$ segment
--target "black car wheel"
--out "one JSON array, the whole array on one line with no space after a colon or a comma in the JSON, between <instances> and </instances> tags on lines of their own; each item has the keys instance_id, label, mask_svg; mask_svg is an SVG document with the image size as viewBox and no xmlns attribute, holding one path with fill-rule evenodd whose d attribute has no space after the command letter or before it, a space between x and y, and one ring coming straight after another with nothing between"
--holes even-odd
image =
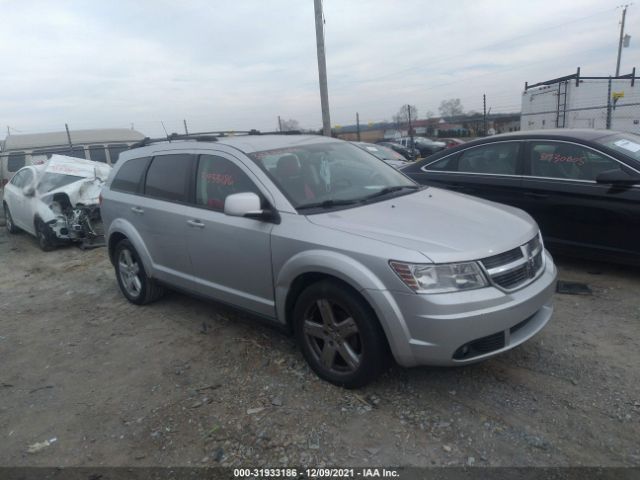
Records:
<instances>
[{"instance_id":1,"label":"black car wheel","mask_svg":"<svg viewBox=\"0 0 640 480\"><path fill-rule=\"evenodd\" d=\"M385 336L371 307L354 291L336 282L330 281L321 281L310 286L300 295L294 308L293 317L296 338L306 360L318 376L334 384L348 388L355 388L363 386L377 377L387 363L388 349Z\"/></svg>"},{"instance_id":2,"label":"black car wheel","mask_svg":"<svg viewBox=\"0 0 640 480\"><path fill-rule=\"evenodd\" d=\"M150 303L160 298L164 293L164 288L152 279L148 278L141 260L137 252L129 240L123 239L117 245L114 253L116 278L121 291L130 302L138 305L142 305Z\"/></svg>"},{"instance_id":3,"label":"black car wheel","mask_svg":"<svg viewBox=\"0 0 640 480\"><path fill-rule=\"evenodd\" d=\"M52 233L49 227L40 219L35 219L35 227L36 237L38 241L39 246L41 250L47 252L53 250L55 246L55 244L52 238Z\"/></svg>"}]
</instances>

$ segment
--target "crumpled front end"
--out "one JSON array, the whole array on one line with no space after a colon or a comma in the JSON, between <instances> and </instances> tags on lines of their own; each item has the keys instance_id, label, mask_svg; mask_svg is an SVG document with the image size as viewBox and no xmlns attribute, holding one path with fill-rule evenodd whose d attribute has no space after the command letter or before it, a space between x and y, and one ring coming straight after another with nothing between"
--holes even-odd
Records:
<instances>
[{"instance_id":1,"label":"crumpled front end","mask_svg":"<svg viewBox=\"0 0 640 480\"><path fill-rule=\"evenodd\" d=\"M85 179L75 182L47 195L41 199L41 209L40 216L50 229L52 234L56 239L64 241L79 241L92 244L99 243L99 239L103 234L101 230L101 222L99 200L100 191L104 182L100 179Z\"/></svg>"}]
</instances>

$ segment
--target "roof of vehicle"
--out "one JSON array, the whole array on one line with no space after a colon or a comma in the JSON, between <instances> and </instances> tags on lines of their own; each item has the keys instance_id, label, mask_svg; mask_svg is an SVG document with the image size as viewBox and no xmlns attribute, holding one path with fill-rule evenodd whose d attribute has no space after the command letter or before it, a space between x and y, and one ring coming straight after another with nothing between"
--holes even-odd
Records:
<instances>
[{"instance_id":1,"label":"roof of vehicle","mask_svg":"<svg viewBox=\"0 0 640 480\"><path fill-rule=\"evenodd\" d=\"M69 142L66 130L61 132L51 132L30 134L8 135L3 142L3 151L16 150L28 150L36 148L60 146L68 146ZM126 129L91 129L87 130L70 130L70 136L73 144L124 142L135 142L143 139L144 135L136 130Z\"/></svg>"},{"instance_id":2,"label":"roof of vehicle","mask_svg":"<svg viewBox=\"0 0 640 480\"><path fill-rule=\"evenodd\" d=\"M338 142L342 142L342 140L318 135L303 135L299 134L293 135L268 134L260 135L232 135L219 137L215 139L204 137L198 141L197 136L187 139L178 138L174 140L154 140L147 145L139 148L151 148L151 151L157 150L159 145L163 150L180 149L188 148L192 146L197 148L203 145L214 147L217 145L224 145L229 146L241 151L246 154L269 150L274 150L321 143ZM126 159L134 155L124 153ZM130 152L138 149L134 148Z\"/></svg>"},{"instance_id":3,"label":"roof of vehicle","mask_svg":"<svg viewBox=\"0 0 640 480\"><path fill-rule=\"evenodd\" d=\"M520 131L505 133L489 137L485 137L484 140L492 138L528 137L537 136L567 138L575 138L588 141L618 133L623 133L614 130L596 129L580 129L559 128L555 129L547 129Z\"/></svg>"}]
</instances>

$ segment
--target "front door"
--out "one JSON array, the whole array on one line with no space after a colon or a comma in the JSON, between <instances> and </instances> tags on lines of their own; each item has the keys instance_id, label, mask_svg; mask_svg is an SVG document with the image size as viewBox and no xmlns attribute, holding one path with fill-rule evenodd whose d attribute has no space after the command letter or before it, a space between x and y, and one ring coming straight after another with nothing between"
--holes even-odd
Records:
<instances>
[{"instance_id":1,"label":"front door","mask_svg":"<svg viewBox=\"0 0 640 480\"><path fill-rule=\"evenodd\" d=\"M195 206L189 208L186 228L188 247L197 288L200 292L217 300L235 305L269 317L275 317L275 308L270 245L273 223L247 218L224 215L224 203L227 196L234 193L253 192L264 198L252 174L241 162L229 155L221 153L214 155L200 155L196 172Z\"/></svg>"},{"instance_id":2,"label":"front door","mask_svg":"<svg viewBox=\"0 0 640 480\"><path fill-rule=\"evenodd\" d=\"M539 222L544 238L559 250L569 253L573 250L582 248L595 249L605 256L625 255L640 256L640 187L617 187L596 183L595 179L600 172L621 168L620 164L610 157L589 147L569 142L539 140L529 142L526 175L523 179L523 187L526 203L523 207Z\"/></svg>"}]
</instances>

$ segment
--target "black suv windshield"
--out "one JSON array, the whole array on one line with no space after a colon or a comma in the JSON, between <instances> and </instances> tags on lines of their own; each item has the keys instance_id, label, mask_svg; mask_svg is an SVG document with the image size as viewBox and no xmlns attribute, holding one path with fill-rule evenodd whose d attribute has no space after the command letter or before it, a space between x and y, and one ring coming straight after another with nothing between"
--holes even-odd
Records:
<instances>
[{"instance_id":1,"label":"black suv windshield","mask_svg":"<svg viewBox=\"0 0 640 480\"><path fill-rule=\"evenodd\" d=\"M307 208L329 208L334 206L354 204L374 198L382 198L386 193L397 192L410 192L418 187L415 183L384 162L348 142L325 142L316 144L295 146L272 150L256 152L249 155L270 177L274 181L296 209Z\"/></svg>"}]
</instances>

